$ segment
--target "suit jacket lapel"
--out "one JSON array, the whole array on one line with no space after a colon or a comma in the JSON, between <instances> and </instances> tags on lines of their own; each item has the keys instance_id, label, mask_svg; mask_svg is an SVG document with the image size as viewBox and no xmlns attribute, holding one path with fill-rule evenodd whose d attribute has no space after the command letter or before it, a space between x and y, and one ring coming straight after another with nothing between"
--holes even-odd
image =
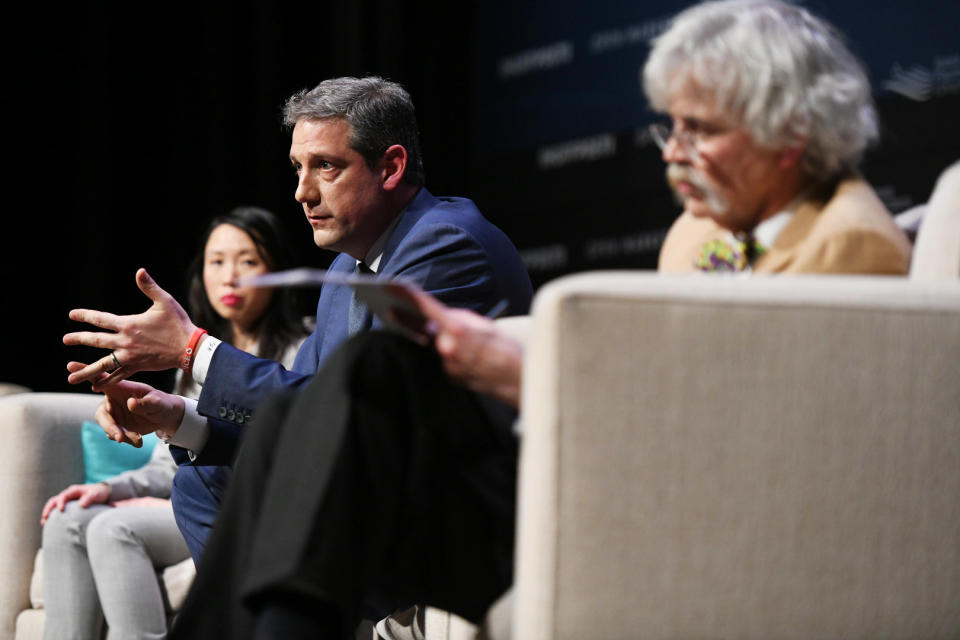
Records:
<instances>
[{"instance_id":1,"label":"suit jacket lapel","mask_svg":"<svg viewBox=\"0 0 960 640\"><path fill-rule=\"evenodd\" d=\"M317 332L323 336L317 343L317 358L318 368L326 358L341 344L346 340L349 334L349 309L352 296L352 288L346 285L337 285L325 284L322 288L317 311ZM349 274L354 270L355 260L347 254L340 254L331 265L330 271Z\"/></svg>"}]
</instances>

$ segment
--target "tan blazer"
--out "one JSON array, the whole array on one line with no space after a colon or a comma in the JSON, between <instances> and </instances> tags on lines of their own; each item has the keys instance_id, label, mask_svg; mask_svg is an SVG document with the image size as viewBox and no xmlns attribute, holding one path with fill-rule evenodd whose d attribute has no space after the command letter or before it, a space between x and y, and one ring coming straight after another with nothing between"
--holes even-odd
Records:
<instances>
[{"instance_id":1,"label":"tan blazer","mask_svg":"<svg viewBox=\"0 0 960 640\"><path fill-rule=\"evenodd\" d=\"M911 244L872 189L861 177L851 177L837 182L835 188L824 188L799 204L793 217L768 250L753 265L754 272L907 274L909 268ZM665 272L691 272L702 247L707 241L727 235L727 231L708 218L696 218L685 211L670 228L660 252L658 269Z\"/></svg>"}]
</instances>

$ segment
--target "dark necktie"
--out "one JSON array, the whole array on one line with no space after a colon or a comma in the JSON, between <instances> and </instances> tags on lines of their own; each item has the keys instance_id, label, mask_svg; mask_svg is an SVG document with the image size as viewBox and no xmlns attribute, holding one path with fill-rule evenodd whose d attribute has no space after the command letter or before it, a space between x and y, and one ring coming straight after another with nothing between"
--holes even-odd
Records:
<instances>
[{"instance_id":1,"label":"dark necktie","mask_svg":"<svg viewBox=\"0 0 960 640\"><path fill-rule=\"evenodd\" d=\"M701 249L701 253L695 263L695 267L701 271L740 272L745 270L766 251L765 247L758 242L752 235L745 232L737 232L726 238L716 239L706 243Z\"/></svg>"},{"instance_id":2,"label":"dark necktie","mask_svg":"<svg viewBox=\"0 0 960 640\"><path fill-rule=\"evenodd\" d=\"M350 302L348 317L348 327L349 335L354 335L369 327L368 316L366 306L356 295L356 290L353 290ZM362 262L358 262L354 271L354 275L369 275L375 273Z\"/></svg>"}]
</instances>

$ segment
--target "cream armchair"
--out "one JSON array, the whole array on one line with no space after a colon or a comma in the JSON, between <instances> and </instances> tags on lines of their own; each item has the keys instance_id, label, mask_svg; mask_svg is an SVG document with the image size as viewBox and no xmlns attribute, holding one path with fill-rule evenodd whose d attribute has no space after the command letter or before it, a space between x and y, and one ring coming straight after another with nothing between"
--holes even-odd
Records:
<instances>
[{"instance_id":1,"label":"cream armchair","mask_svg":"<svg viewBox=\"0 0 960 640\"><path fill-rule=\"evenodd\" d=\"M82 481L83 467L79 427L82 421L91 417L100 398L90 394L42 393L21 393L0 398L0 423L3 429L5 446L0 449L0 522L0 546L4 551L0 573L0 637L13 638L16 618L21 611L31 609L29 588L36 552L40 545L41 531L39 521L42 506L48 497L73 482Z\"/></svg>"},{"instance_id":2,"label":"cream armchair","mask_svg":"<svg viewBox=\"0 0 960 640\"><path fill-rule=\"evenodd\" d=\"M667 277L650 273L599 273L563 278L538 292L524 371L523 426L512 637L525 639L729 637L746 638L877 637L960 638L960 282L877 277Z\"/></svg>"},{"instance_id":3,"label":"cream armchair","mask_svg":"<svg viewBox=\"0 0 960 640\"><path fill-rule=\"evenodd\" d=\"M42 554L37 554L41 540L40 513L45 500L71 483L83 482L84 475L80 431L81 421L91 419L101 395L75 393L20 393L0 398L0 416L5 446L0 449L0 485L4 489L0 496L0 547L4 552L0 567L0 637L33 640L42 638L44 617L41 589ZM195 572L190 559L163 571L161 582L172 610L178 609Z\"/></svg>"}]
</instances>

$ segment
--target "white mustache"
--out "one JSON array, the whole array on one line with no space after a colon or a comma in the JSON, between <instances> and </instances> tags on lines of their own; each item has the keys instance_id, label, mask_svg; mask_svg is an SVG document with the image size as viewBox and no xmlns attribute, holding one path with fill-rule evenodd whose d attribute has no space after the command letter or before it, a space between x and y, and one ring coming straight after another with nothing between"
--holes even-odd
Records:
<instances>
[{"instance_id":1,"label":"white mustache","mask_svg":"<svg viewBox=\"0 0 960 640\"><path fill-rule=\"evenodd\" d=\"M667 166L667 181L676 193L676 185L680 182L686 182L702 193L708 205L717 215L724 215L729 210L729 202L717 193L707 178L699 171L686 165L672 163Z\"/></svg>"},{"instance_id":2,"label":"white mustache","mask_svg":"<svg viewBox=\"0 0 960 640\"><path fill-rule=\"evenodd\" d=\"M685 165L675 164L669 164L667 167L667 177L672 187L679 182L687 182L694 186L698 190L706 192L712 189L707 183L705 178L697 170Z\"/></svg>"}]
</instances>

